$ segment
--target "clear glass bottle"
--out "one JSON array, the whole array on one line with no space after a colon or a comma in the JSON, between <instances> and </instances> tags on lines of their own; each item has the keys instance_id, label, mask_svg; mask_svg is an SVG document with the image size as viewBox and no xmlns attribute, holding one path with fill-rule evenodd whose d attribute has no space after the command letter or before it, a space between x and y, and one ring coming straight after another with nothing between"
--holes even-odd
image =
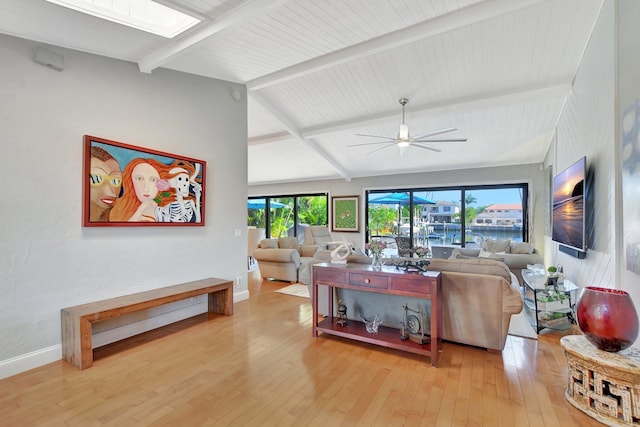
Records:
<instances>
[{"instance_id":1,"label":"clear glass bottle","mask_svg":"<svg viewBox=\"0 0 640 427\"><path fill-rule=\"evenodd\" d=\"M563 266L559 264L557 266L557 273L558 277L557 282L559 284L563 284L564 282Z\"/></svg>"}]
</instances>

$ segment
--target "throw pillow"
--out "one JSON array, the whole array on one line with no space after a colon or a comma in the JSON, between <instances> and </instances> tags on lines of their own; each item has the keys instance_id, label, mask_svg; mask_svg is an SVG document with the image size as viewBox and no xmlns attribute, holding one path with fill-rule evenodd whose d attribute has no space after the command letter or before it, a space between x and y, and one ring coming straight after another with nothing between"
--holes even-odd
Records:
<instances>
[{"instance_id":1,"label":"throw pillow","mask_svg":"<svg viewBox=\"0 0 640 427\"><path fill-rule=\"evenodd\" d=\"M510 249L512 254L531 254L534 252L534 248L532 244L525 242L520 242L518 243L513 243Z\"/></svg>"},{"instance_id":2,"label":"throw pillow","mask_svg":"<svg viewBox=\"0 0 640 427\"><path fill-rule=\"evenodd\" d=\"M511 240L502 241L487 239L485 242L484 249L488 252L494 253L498 253L502 252L505 253L509 253L511 244Z\"/></svg>"},{"instance_id":3,"label":"throw pillow","mask_svg":"<svg viewBox=\"0 0 640 427\"><path fill-rule=\"evenodd\" d=\"M259 247L263 249L277 249L278 247L278 240L276 239L264 239L259 243Z\"/></svg>"}]
</instances>

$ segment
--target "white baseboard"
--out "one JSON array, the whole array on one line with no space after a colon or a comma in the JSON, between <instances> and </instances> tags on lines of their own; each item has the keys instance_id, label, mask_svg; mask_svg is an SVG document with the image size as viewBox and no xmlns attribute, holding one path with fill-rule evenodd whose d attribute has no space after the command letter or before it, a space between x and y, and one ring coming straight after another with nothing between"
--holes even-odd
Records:
<instances>
[{"instance_id":1,"label":"white baseboard","mask_svg":"<svg viewBox=\"0 0 640 427\"><path fill-rule=\"evenodd\" d=\"M99 347L111 343L182 320L207 312L207 304L207 301L159 315L94 334L92 338L93 347ZM56 345L0 361L0 380L62 359L62 351L61 344ZM234 292L234 303L249 299L249 290Z\"/></svg>"},{"instance_id":2,"label":"white baseboard","mask_svg":"<svg viewBox=\"0 0 640 427\"><path fill-rule=\"evenodd\" d=\"M2 361L0 361L0 379L6 378L41 366L50 363L60 360L62 357L62 353L61 344L52 346Z\"/></svg>"},{"instance_id":3,"label":"white baseboard","mask_svg":"<svg viewBox=\"0 0 640 427\"><path fill-rule=\"evenodd\" d=\"M248 300L250 296L250 294L248 290L244 290L239 292L234 292L234 303L245 300Z\"/></svg>"}]
</instances>

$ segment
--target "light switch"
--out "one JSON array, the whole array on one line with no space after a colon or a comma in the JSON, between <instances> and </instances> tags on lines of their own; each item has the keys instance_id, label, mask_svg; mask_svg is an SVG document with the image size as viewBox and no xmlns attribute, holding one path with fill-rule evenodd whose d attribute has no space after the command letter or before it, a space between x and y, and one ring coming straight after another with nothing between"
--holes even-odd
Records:
<instances>
[{"instance_id":1,"label":"light switch","mask_svg":"<svg viewBox=\"0 0 640 427\"><path fill-rule=\"evenodd\" d=\"M241 237L242 234L240 229L235 229L235 236L236 238Z\"/></svg>"}]
</instances>

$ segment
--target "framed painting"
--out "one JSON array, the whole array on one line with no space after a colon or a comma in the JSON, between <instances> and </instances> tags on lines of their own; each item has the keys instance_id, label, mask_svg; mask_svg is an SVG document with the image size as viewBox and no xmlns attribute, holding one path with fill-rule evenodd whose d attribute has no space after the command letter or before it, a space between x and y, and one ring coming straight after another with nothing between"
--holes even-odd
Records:
<instances>
[{"instance_id":1,"label":"framed painting","mask_svg":"<svg viewBox=\"0 0 640 427\"><path fill-rule=\"evenodd\" d=\"M359 196L337 196L332 198L332 231L341 232L359 232Z\"/></svg>"},{"instance_id":2,"label":"framed painting","mask_svg":"<svg viewBox=\"0 0 640 427\"><path fill-rule=\"evenodd\" d=\"M206 162L200 160L86 135L84 139L83 168L83 227L108 226L204 226L205 210L205 190Z\"/></svg>"}]
</instances>

